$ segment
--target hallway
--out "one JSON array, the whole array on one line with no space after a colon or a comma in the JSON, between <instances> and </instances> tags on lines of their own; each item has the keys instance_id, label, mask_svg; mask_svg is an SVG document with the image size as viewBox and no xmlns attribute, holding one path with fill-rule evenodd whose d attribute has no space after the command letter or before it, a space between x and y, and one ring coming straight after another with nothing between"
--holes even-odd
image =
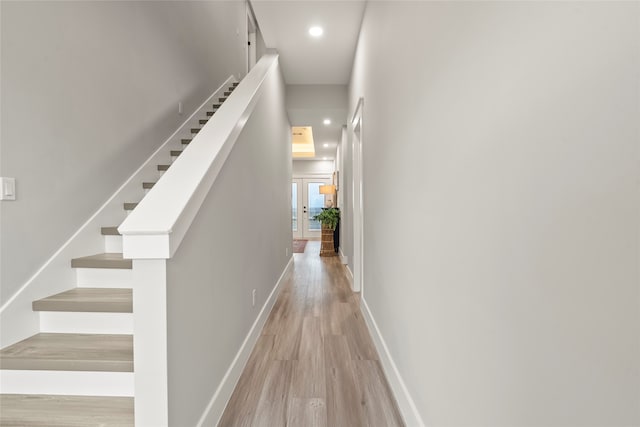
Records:
<instances>
[{"instance_id":1,"label":"hallway","mask_svg":"<svg viewBox=\"0 0 640 427\"><path fill-rule=\"evenodd\" d=\"M394 399L388 386L367 328L359 310L359 295L351 292L342 266L337 257L319 258L320 242L309 241L303 254L294 254L294 267L285 283L220 421L220 426L350 426L396 426L403 425Z\"/></svg>"}]
</instances>

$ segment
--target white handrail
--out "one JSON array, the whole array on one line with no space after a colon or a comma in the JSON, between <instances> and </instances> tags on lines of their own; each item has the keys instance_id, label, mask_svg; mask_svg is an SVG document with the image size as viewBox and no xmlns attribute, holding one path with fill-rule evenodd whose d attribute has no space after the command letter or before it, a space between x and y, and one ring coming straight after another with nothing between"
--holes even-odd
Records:
<instances>
[{"instance_id":1,"label":"white handrail","mask_svg":"<svg viewBox=\"0 0 640 427\"><path fill-rule=\"evenodd\" d=\"M261 94L262 82L277 63L278 55L274 53L265 54L202 129L193 139L187 148L118 228L123 237L123 257L134 259L166 259L172 257L190 226L226 159L253 110Z\"/></svg>"}]
</instances>

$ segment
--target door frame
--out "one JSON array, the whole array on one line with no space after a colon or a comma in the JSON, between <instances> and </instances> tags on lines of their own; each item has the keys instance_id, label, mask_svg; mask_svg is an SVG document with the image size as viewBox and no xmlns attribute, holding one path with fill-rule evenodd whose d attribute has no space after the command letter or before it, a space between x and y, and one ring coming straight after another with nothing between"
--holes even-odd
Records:
<instances>
[{"instance_id":1,"label":"door frame","mask_svg":"<svg viewBox=\"0 0 640 427\"><path fill-rule=\"evenodd\" d=\"M246 10L247 20L247 28L246 71L247 75L255 65L257 61L257 56L256 35L258 30L255 17L252 9L249 2L247 2Z\"/></svg>"},{"instance_id":2,"label":"door frame","mask_svg":"<svg viewBox=\"0 0 640 427\"><path fill-rule=\"evenodd\" d=\"M296 180L300 181L301 185L297 188L298 202L297 206L298 216L297 220L298 224L298 235L293 235L293 229L292 234L294 239L316 240L320 240L321 234L319 229L316 236L304 236L306 222L303 216L304 212L302 208L306 201L304 196L306 195L307 189L305 185L305 180L314 180L323 181L329 185L332 181L332 176L324 173L320 173L318 174L297 174L292 177L291 181L292 183ZM326 199L325 204L326 206Z\"/></svg>"},{"instance_id":3,"label":"door frame","mask_svg":"<svg viewBox=\"0 0 640 427\"><path fill-rule=\"evenodd\" d=\"M353 214L353 291L363 294L364 272L364 192L363 147L363 110L364 98L359 98L351 123L351 129L353 161L353 185L352 192Z\"/></svg>"}]
</instances>

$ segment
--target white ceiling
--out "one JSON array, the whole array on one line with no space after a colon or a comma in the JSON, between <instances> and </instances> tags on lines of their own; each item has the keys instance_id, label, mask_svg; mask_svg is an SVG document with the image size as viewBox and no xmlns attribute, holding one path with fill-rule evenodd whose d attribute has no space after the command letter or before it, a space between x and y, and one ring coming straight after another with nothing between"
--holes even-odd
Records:
<instances>
[{"instance_id":1,"label":"white ceiling","mask_svg":"<svg viewBox=\"0 0 640 427\"><path fill-rule=\"evenodd\" d=\"M347 108L347 85L286 85L286 106L291 126L312 126L316 155L314 159L334 159L338 142L340 142L342 126L346 124ZM327 118L331 120L331 124L326 125L322 122ZM329 147L324 147L325 143Z\"/></svg>"},{"instance_id":2,"label":"white ceiling","mask_svg":"<svg viewBox=\"0 0 640 427\"><path fill-rule=\"evenodd\" d=\"M286 84L348 84L356 46L366 1L360 0L325 1L310 0L282 1L252 0L251 4L267 47L278 49ZM322 26L325 34L318 38L312 38L307 31L312 26Z\"/></svg>"},{"instance_id":3,"label":"white ceiling","mask_svg":"<svg viewBox=\"0 0 640 427\"><path fill-rule=\"evenodd\" d=\"M312 126L316 153L315 159L334 159L337 145L340 140L342 125L346 124L347 108L347 89L365 5L365 0L286 0L282 1L250 0L259 27L267 47L277 49L280 56L280 62L287 87L287 112L292 126ZM312 38L307 31L313 26L321 26L325 33L319 38ZM332 122L329 126L323 124L324 118L330 118Z\"/></svg>"}]
</instances>

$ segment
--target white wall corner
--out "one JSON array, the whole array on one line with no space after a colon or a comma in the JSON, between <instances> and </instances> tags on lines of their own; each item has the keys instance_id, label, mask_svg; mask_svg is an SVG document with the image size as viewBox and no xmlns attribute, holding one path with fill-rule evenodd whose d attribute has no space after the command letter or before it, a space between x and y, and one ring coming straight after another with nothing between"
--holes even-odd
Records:
<instances>
[{"instance_id":1,"label":"white wall corner","mask_svg":"<svg viewBox=\"0 0 640 427\"><path fill-rule=\"evenodd\" d=\"M250 356L264 325L279 294L280 287L288 273L292 270L294 258L291 256L288 262L244 340L241 346L226 372L215 392L197 424L197 427L218 425L230 398Z\"/></svg>"},{"instance_id":2,"label":"white wall corner","mask_svg":"<svg viewBox=\"0 0 640 427\"><path fill-rule=\"evenodd\" d=\"M398 404L400 412L404 421L407 426L424 427L425 425L419 412L402 378L377 325L369 308L364 297L361 300L361 311L380 357L382 366L387 379Z\"/></svg>"}]
</instances>

